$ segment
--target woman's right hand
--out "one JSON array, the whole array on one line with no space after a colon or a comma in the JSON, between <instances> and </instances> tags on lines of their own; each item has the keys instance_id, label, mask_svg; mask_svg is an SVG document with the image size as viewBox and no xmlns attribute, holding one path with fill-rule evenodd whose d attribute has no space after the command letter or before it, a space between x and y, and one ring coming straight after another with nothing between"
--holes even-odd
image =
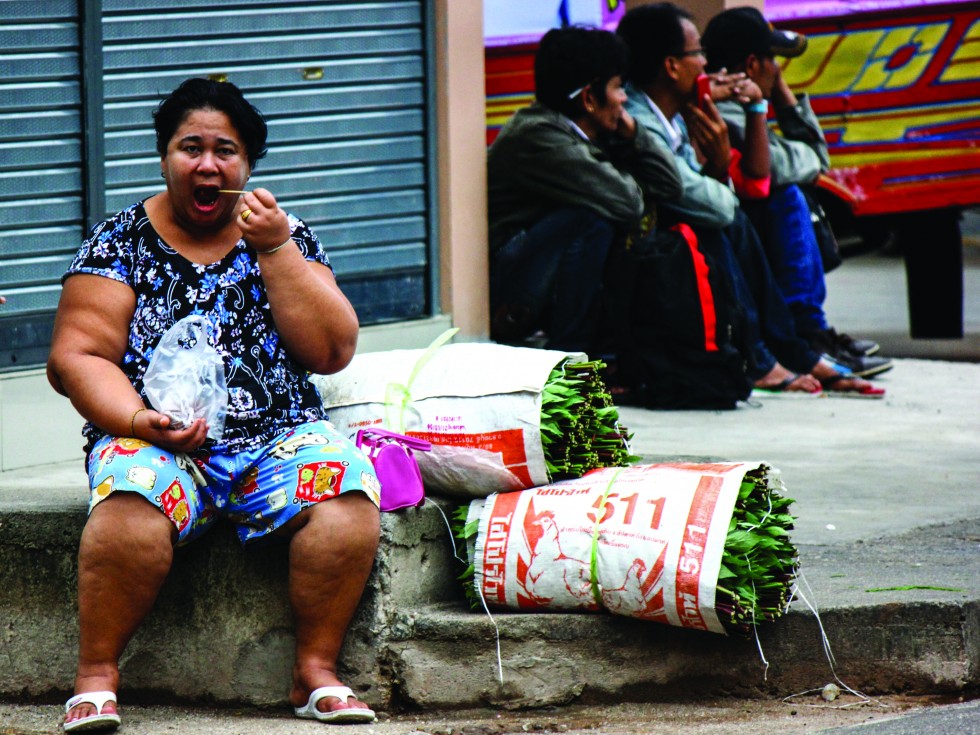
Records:
<instances>
[{"instance_id":1,"label":"woman's right hand","mask_svg":"<svg viewBox=\"0 0 980 735\"><path fill-rule=\"evenodd\" d=\"M149 409L138 412L132 424L134 437L148 442L173 453L187 453L195 451L202 446L207 437L208 426L204 419L198 417L189 427L178 429L172 427L173 422L171 418L165 414Z\"/></svg>"},{"instance_id":2,"label":"woman's right hand","mask_svg":"<svg viewBox=\"0 0 980 735\"><path fill-rule=\"evenodd\" d=\"M247 244L259 253L270 251L290 239L290 228L286 213L280 208L274 195L266 189L257 188L250 192L246 192L241 196L236 222L241 230L243 238ZM245 219L240 218L244 212L248 215Z\"/></svg>"}]
</instances>

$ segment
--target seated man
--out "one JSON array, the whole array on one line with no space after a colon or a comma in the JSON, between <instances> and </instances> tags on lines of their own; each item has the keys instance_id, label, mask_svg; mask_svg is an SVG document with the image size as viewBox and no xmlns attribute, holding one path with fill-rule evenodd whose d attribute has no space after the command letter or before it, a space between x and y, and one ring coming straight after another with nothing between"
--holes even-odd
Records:
<instances>
[{"instance_id":1,"label":"seated man","mask_svg":"<svg viewBox=\"0 0 980 735\"><path fill-rule=\"evenodd\" d=\"M748 313L753 347L746 356L757 390L780 392L820 393L822 386L830 390L869 395L884 393L856 377L848 368L822 357L797 335L792 316L771 273L753 227L739 207L729 179L732 159L726 124L711 99L698 100L696 78L704 72L705 61L699 35L690 14L669 2L637 7L626 13L617 31L630 49L630 82L627 86L627 109L641 126L649 128L673 152L685 189L680 197L661 208L661 225L680 220L694 227L701 247L727 271L737 297ZM722 88L712 87L712 96L735 97L744 102L758 101L761 96L758 86L733 78ZM756 130L764 123L764 114L754 113ZM745 155L746 160L756 160L757 150Z\"/></svg>"},{"instance_id":2,"label":"seated man","mask_svg":"<svg viewBox=\"0 0 980 735\"><path fill-rule=\"evenodd\" d=\"M596 347L602 275L611 244L639 222L647 199L669 199L680 194L680 181L672 157L624 109L623 73L626 67L626 51L618 37L606 31L573 27L549 31L542 39L535 60L536 102L513 115L491 147L488 156L489 197L491 337L498 342L518 342L540 329L547 333L547 348L588 353Z\"/></svg>"},{"instance_id":3,"label":"seated man","mask_svg":"<svg viewBox=\"0 0 980 735\"><path fill-rule=\"evenodd\" d=\"M742 72L759 87L765 99L757 106L765 115L768 99L773 105L781 134L768 130L771 187L768 198L742 204L756 227L777 282L792 313L798 334L808 341L814 350L827 354L862 377L878 374L892 367L890 359L867 356L878 349L875 343L853 339L829 327L823 308L826 292L823 264L811 217L811 210L800 187L814 184L820 173L830 168L826 140L805 94L797 98L784 79L775 56L795 57L806 49L806 39L794 33L774 30L759 11L751 7L738 7L721 12L709 21L702 40L707 56L707 69ZM745 108L732 99L718 103L718 109L726 121L732 147L739 150L745 148L747 131L757 117L754 107Z\"/></svg>"}]
</instances>

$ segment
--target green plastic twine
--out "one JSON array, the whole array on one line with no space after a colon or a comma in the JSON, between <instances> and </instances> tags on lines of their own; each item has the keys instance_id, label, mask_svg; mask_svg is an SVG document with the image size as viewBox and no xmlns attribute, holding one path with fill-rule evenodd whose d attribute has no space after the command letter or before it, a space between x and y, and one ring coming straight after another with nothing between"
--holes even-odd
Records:
<instances>
[{"instance_id":1,"label":"green plastic twine","mask_svg":"<svg viewBox=\"0 0 980 735\"><path fill-rule=\"evenodd\" d=\"M605 514L605 510L606 500L612 488L618 477L625 468L621 467L616 470L607 485L602 496L602 500L597 509L596 521L594 527L592 535L592 542L590 558L590 581L593 597L597 604L602 607L602 598L597 579L597 567L599 528L601 521Z\"/></svg>"},{"instance_id":2,"label":"green plastic twine","mask_svg":"<svg viewBox=\"0 0 980 735\"><path fill-rule=\"evenodd\" d=\"M386 425L393 431L404 434L404 414L412 400L410 391L415 379L428 361L434 356L438 349L458 332L460 328L450 328L437 337L426 349L417 361L410 374L406 384L390 383L386 386L385 401ZM397 405L398 409L398 417L397 424L391 421L391 409Z\"/></svg>"}]
</instances>

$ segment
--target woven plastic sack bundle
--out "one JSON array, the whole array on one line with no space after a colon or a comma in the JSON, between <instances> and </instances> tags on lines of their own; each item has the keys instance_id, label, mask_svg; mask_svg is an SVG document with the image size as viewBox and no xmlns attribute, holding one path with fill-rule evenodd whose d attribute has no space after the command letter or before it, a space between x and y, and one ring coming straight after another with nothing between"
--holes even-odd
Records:
<instances>
[{"instance_id":1,"label":"woven plastic sack bundle","mask_svg":"<svg viewBox=\"0 0 980 735\"><path fill-rule=\"evenodd\" d=\"M514 491L581 474L596 467L625 465L630 459L626 430L619 425L618 412L598 374L602 363L587 360L585 355L484 343L436 344L427 350L394 350L356 355L346 370L331 376L312 375L332 424L351 437L359 430L378 426L430 442L432 450L417 456L427 492L466 498L485 497L491 493Z\"/></svg>"},{"instance_id":2,"label":"woven plastic sack bundle","mask_svg":"<svg viewBox=\"0 0 980 735\"><path fill-rule=\"evenodd\" d=\"M457 513L457 535L466 541L471 567L462 575L473 604L525 612L546 611L603 611L675 626L717 632L749 632L755 624L778 618L789 605L799 557L788 537L793 521L778 473L764 463L672 464L666 463L594 471L581 478L473 501Z\"/></svg>"}]
</instances>

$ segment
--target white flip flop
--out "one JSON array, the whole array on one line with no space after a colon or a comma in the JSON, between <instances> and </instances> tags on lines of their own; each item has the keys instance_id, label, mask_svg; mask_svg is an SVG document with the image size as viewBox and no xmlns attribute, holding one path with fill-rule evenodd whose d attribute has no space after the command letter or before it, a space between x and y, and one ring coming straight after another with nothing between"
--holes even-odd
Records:
<instances>
[{"instance_id":1,"label":"white flip flop","mask_svg":"<svg viewBox=\"0 0 980 735\"><path fill-rule=\"evenodd\" d=\"M325 686L314 690L311 694L306 705L302 707L294 707L294 712L297 717L305 719L314 719L321 722L338 723L369 723L375 721L376 717L374 710L366 708L345 708L326 712L320 711L317 707L318 702L326 697L334 697L346 703L348 698L355 696L352 690L345 686Z\"/></svg>"},{"instance_id":2,"label":"white flip flop","mask_svg":"<svg viewBox=\"0 0 980 735\"><path fill-rule=\"evenodd\" d=\"M116 694L110 691L98 691L79 694L72 697L65 703L65 711L66 715L75 707L84 703L93 705L96 709L96 714L69 722L63 723L64 732L103 731L108 731L117 729L121 723L121 719L118 713L103 713L103 709L108 701L117 704Z\"/></svg>"}]
</instances>

